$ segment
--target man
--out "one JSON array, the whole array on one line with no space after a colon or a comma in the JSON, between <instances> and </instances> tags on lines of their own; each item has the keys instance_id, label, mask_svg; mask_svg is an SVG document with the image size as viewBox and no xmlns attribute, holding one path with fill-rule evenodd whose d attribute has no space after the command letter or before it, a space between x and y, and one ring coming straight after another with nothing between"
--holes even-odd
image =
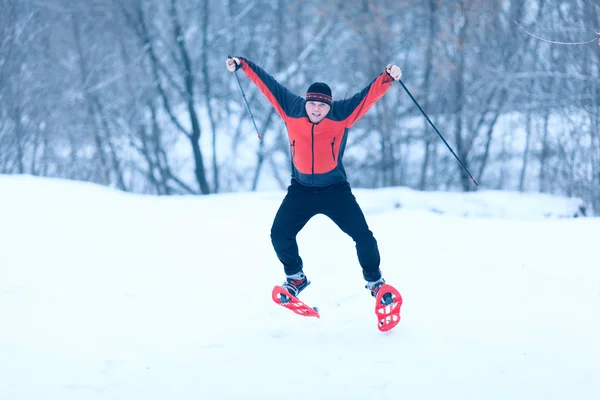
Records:
<instances>
[{"instance_id":1,"label":"man","mask_svg":"<svg viewBox=\"0 0 600 400\"><path fill-rule=\"evenodd\" d=\"M317 82L310 85L304 98L292 93L261 68L246 58L227 58L226 65L229 71L234 72L240 68L263 93L286 124L288 132L292 166L292 179L286 195L275 217L271 230L271 240L276 253L284 268L287 278L282 287L295 297L310 284L303 270L303 263L298 250L296 235L315 214L325 214L354 240L366 287L375 298L385 282L380 271L380 256L376 240L368 226L363 213L351 191L342 162L348 131L387 91L395 80L399 80L403 74L398 66L389 64L379 76L360 92L348 99L333 101L331 89L325 83ZM384 302L391 301L391 297L384 296Z\"/></svg>"}]
</instances>

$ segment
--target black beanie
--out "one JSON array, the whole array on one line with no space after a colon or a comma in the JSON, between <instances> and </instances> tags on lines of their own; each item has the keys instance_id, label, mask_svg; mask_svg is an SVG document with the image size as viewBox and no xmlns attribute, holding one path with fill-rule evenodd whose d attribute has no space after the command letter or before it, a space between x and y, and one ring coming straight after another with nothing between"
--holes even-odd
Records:
<instances>
[{"instance_id":1,"label":"black beanie","mask_svg":"<svg viewBox=\"0 0 600 400\"><path fill-rule=\"evenodd\" d=\"M306 101L317 101L325 103L331 106L332 100L332 93L330 88L327 84L319 82L311 84L307 91L306 96Z\"/></svg>"}]
</instances>

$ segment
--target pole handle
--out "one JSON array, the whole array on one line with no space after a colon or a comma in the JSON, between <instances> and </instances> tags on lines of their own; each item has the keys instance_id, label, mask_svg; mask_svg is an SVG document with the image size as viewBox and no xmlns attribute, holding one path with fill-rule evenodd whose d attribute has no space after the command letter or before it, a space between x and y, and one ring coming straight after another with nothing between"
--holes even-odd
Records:
<instances>
[{"instance_id":1,"label":"pole handle","mask_svg":"<svg viewBox=\"0 0 600 400\"><path fill-rule=\"evenodd\" d=\"M236 69L233 74L237 83L237 85L242 96L248 113L250 117L256 132L259 140L262 140L262 137L257 127L255 120L251 111L247 100L244 92L240 83L239 79L237 75L238 64L236 64ZM229 55L228 54L228 59L232 59L233 57Z\"/></svg>"}]
</instances>

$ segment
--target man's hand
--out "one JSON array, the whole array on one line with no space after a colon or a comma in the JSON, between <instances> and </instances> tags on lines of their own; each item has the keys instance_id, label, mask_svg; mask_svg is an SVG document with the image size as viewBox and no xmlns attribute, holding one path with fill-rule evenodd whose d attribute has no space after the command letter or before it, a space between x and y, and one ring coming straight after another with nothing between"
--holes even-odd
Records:
<instances>
[{"instance_id":1,"label":"man's hand","mask_svg":"<svg viewBox=\"0 0 600 400\"><path fill-rule=\"evenodd\" d=\"M241 62L239 58L234 58L236 57L232 58L228 58L226 61L226 64L227 68L230 72L234 72L241 67Z\"/></svg>"},{"instance_id":2,"label":"man's hand","mask_svg":"<svg viewBox=\"0 0 600 400\"><path fill-rule=\"evenodd\" d=\"M402 76L402 72L400 68L396 65L388 64L386 68L387 73L396 81L400 80Z\"/></svg>"}]
</instances>

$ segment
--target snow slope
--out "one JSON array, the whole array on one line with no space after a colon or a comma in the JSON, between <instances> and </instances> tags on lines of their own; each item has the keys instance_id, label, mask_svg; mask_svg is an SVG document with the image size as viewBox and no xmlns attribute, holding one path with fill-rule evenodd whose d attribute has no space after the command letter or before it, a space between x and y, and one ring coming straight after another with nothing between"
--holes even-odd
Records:
<instances>
[{"instance_id":1,"label":"snow slope","mask_svg":"<svg viewBox=\"0 0 600 400\"><path fill-rule=\"evenodd\" d=\"M364 286L352 241L324 216L313 218L297 238L312 285L300 297L320 309L321 319L299 317L271 302L271 287L285 278L269 242L270 225L284 192L223 194L204 197L154 197L126 194L90 184L22 176L0 176L0 400L189 399L596 399L600 390L600 259L597 247L600 228L599 218L562 218L577 214L580 204L575 200L545 196L487 191L475 193L419 193L406 189L354 190L381 247L383 276L404 295L401 325L389 333L378 332L371 298Z\"/></svg>"}]
</instances>

